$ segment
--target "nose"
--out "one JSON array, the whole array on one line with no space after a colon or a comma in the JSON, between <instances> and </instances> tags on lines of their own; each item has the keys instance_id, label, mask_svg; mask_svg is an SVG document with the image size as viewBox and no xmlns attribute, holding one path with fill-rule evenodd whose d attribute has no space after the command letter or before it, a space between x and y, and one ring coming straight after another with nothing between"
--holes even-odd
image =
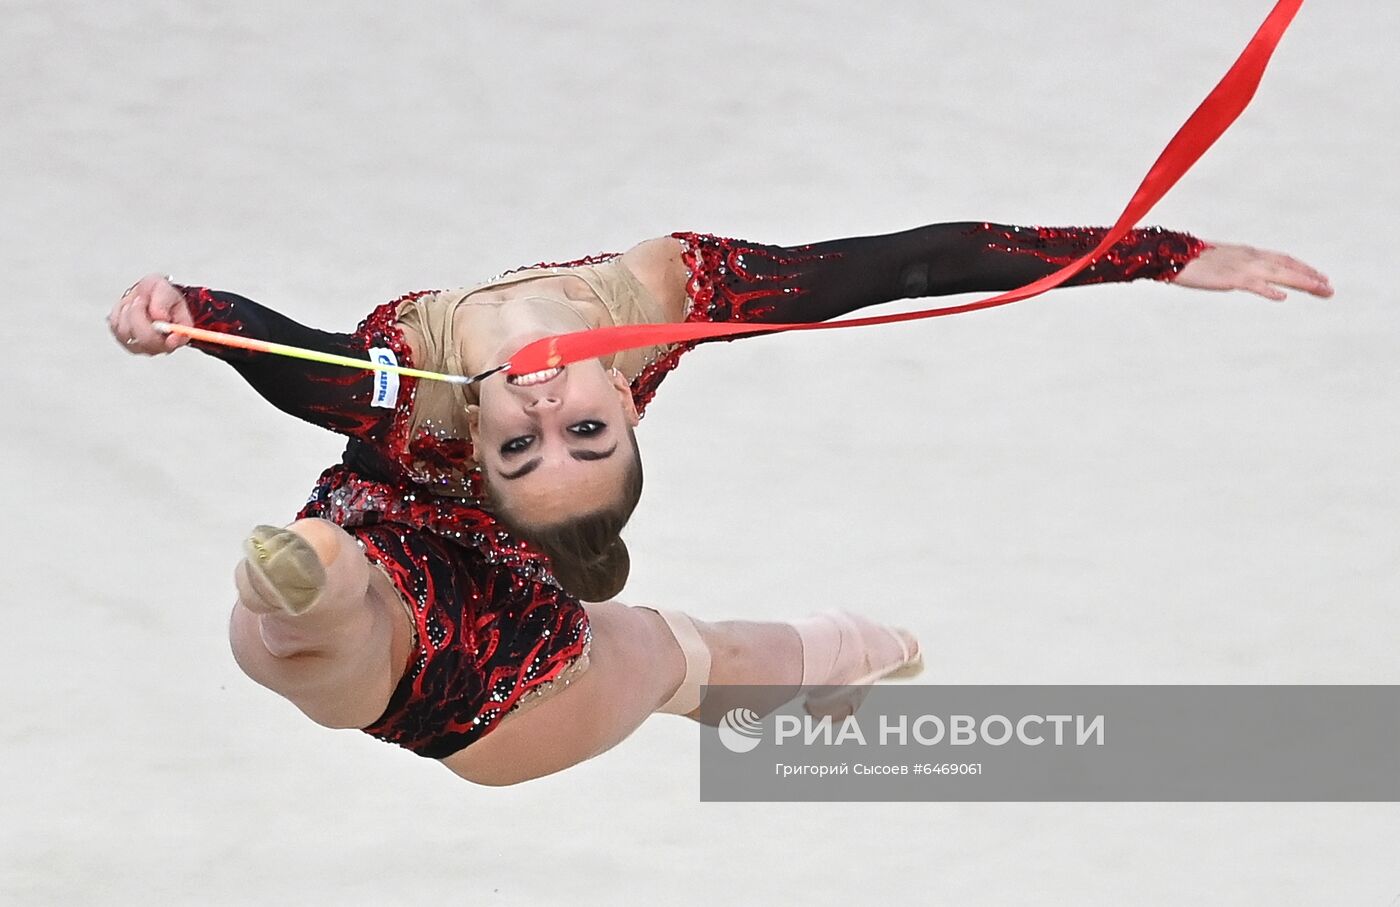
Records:
<instances>
[{"instance_id":1,"label":"nose","mask_svg":"<svg viewBox=\"0 0 1400 907\"><path fill-rule=\"evenodd\" d=\"M545 410L557 408L560 404L560 400L556 397L552 396L545 396L534 399L529 405L530 409Z\"/></svg>"}]
</instances>

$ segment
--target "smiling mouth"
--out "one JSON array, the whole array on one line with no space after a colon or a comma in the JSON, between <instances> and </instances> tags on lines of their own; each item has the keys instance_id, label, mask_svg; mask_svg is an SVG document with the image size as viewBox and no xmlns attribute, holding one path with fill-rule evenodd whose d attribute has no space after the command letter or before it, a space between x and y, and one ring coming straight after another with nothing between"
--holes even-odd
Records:
<instances>
[{"instance_id":1,"label":"smiling mouth","mask_svg":"<svg viewBox=\"0 0 1400 907\"><path fill-rule=\"evenodd\" d=\"M546 383L554 379L564 371L561 366L549 369L517 375L508 375L506 381L513 386L524 387L533 386Z\"/></svg>"}]
</instances>

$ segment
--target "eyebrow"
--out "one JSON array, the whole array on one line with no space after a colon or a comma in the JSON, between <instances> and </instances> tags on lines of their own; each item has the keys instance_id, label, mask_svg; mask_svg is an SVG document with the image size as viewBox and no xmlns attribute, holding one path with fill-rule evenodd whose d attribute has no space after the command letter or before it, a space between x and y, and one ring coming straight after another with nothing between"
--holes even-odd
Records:
<instances>
[{"instance_id":1,"label":"eyebrow","mask_svg":"<svg viewBox=\"0 0 1400 907\"><path fill-rule=\"evenodd\" d=\"M618 446L616 442L614 445L605 451L575 450L570 452L571 458L581 461L596 461L610 458L615 452ZM501 478L508 481L517 479L529 474L540 466L542 462L542 457L535 457L525 463L520 468L510 472L500 472Z\"/></svg>"},{"instance_id":2,"label":"eyebrow","mask_svg":"<svg viewBox=\"0 0 1400 907\"><path fill-rule=\"evenodd\" d=\"M606 459L612 456L616 450L618 445L615 442L614 445L605 451L579 450L574 450L570 452L571 457L576 460L585 461L594 461Z\"/></svg>"},{"instance_id":3,"label":"eyebrow","mask_svg":"<svg viewBox=\"0 0 1400 907\"><path fill-rule=\"evenodd\" d=\"M524 464L518 469L511 472L501 472L502 479L507 480L515 480L528 474L540 466L542 462L542 457L535 457Z\"/></svg>"}]
</instances>

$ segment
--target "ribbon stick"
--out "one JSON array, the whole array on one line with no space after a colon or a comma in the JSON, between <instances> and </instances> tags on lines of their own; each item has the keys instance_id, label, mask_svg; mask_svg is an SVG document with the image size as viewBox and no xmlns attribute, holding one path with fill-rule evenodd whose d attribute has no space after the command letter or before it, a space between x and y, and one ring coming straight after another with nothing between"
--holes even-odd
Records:
<instances>
[{"instance_id":1,"label":"ribbon stick","mask_svg":"<svg viewBox=\"0 0 1400 907\"><path fill-rule=\"evenodd\" d=\"M464 385L472 384L509 367L508 363L474 376L452 375L317 351L303 348L156 320L151 326L159 332L166 334L179 334L201 342L328 364L377 372L390 372L405 376Z\"/></svg>"},{"instance_id":2,"label":"ribbon stick","mask_svg":"<svg viewBox=\"0 0 1400 907\"><path fill-rule=\"evenodd\" d=\"M617 326L548 337L532 342L511 357L511 374L522 374L640 347L719 338L803 330L833 330L927 319L1000 306L1039 295L1065 282L1109 250L1164 196L1234 122L1251 101L1273 53L1304 0L1279 0L1228 72L1181 127L1156 160L1112 228L1092 251L1058 270L1021 287L980 301L913 312L815 323L783 324L684 323Z\"/></svg>"}]
</instances>

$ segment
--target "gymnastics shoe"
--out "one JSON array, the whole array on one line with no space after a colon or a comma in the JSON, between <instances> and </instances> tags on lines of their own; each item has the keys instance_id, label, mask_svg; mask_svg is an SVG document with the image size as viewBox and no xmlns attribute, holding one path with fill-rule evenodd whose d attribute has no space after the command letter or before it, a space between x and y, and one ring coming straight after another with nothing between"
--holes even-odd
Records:
<instances>
[{"instance_id":1,"label":"gymnastics shoe","mask_svg":"<svg viewBox=\"0 0 1400 907\"><path fill-rule=\"evenodd\" d=\"M313 606L326 584L328 574L315 549L303 536L288 529L259 524L244 542L245 559L239 565L237 578L242 600L250 610L269 612L277 611L298 616Z\"/></svg>"},{"instance_id":2,"label":"gymnastics shoe","mask_svg":"<svg viewBox=\"0 0 1400 907\"><path fill-rule=\"evenodd\" d=\"M908 630L883 625L849 612L831 611L794 623L803 646L803 687L823 687L807 694L804 707L811 715L839 717L854 713L864 699L870 685L882 680L910 678L923 672L923 658L918 640ZM885 650L878 658L874 654L876 650Z\"/></svg>"}]
</instances>

